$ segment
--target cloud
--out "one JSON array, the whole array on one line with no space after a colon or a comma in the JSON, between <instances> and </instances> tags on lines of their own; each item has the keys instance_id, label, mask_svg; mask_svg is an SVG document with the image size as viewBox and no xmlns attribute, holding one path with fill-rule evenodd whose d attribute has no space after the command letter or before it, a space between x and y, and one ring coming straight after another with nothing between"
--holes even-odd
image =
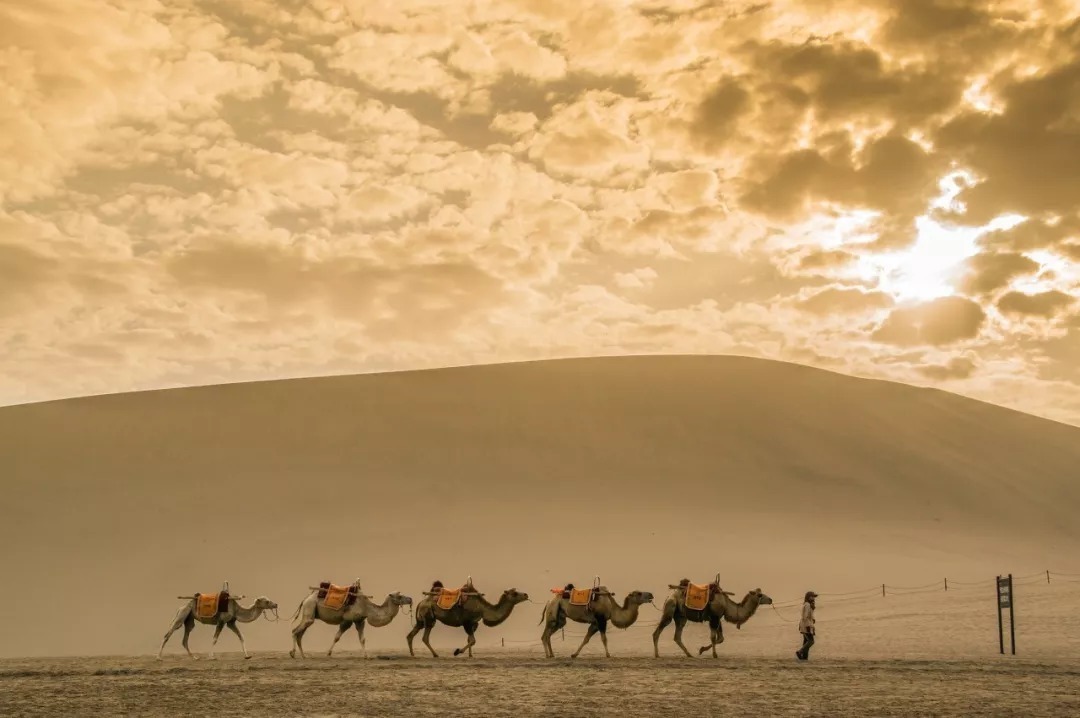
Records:
<instances>
[{"instance_id":1,"label":"cloud","mask_svg":"<svg viewBox=\"0 0 1080 718\"><path fill-rule=\"evenodd\" d=\"M986 318L986 313L978 303L963 297L944 297L919 305L894 309L874 332L873 337L876 341L903 346L916 346L920 345L943 346L975 338L978 334Z\"/></svg>"},{"instance_id":2,"label":"cloud","mask_svg":"<svg viewBox=\"0 0 1080 718\"><path fill-rule=\"evenodd\" d=\"M890 294L882 292L868 292L858 288L835 287L837 288L827 288L814 294L799 302L799 306L806 311L816 314L824 314L853 313L871 311L890 307L895 303Z\"/></svg>"},{"instance_id":3,"label":"cloud","mask_svg":"<svg viewBox=\"0 0 1080 718\"><path fill-rule=\"evenodd\" d=\"M1036 217L1049 213L1070 215L1076 212L1080 186L1080 169L1070 158L1080 155L1080 129L1072 119L1076 111L1073 98L1080 96L1080 59L1073 59L1044 73L1004 81L999 93L1005 109L1000 115L971 110L958 115L934 134L935 143L982 179L962 192L959 198L966 206L965 219L973 223L985 223L995 216L1010 212Z\"/></svg>"},{"instance_id":4,"label":"cloud","mask_svg":"<svg viewBox=\"0 0 1080 718\"><path fill-rule=\"evenodd\" d=\"M561 109L539 127L530 151L530 157L541 163L548 172L556 176L585 179L605 183L623 183L644 173L648 166L649 150L630 136L629 129L631 106L620 98L611 94L591 94L585 99Z\"/></svg>"},{"instance_id":5,"label":"cloud","mask_svg":"<svg viewBox=\"0 0 1080 718\"><path fill-rule=\"evenodd\" d=\"M747 207L781 219L805 215L810 202L827 201L862 209L872 209L889 213L881 225L911 224L937 193L942 165L918 144L904 137L887 135L872 140L859 152L842 140L835 151L824 154L819 149L799 149L775 158L764 156L758 158L756 173L761 179L752 180L742 198Z\"/></svg>"},{"instance_id":6,"label":"cloud","mask_svg":"<svg viewBox=\"0 0 1080 718\"><path fill-rule=\"evenodd\" d=\"M206 247L178 252L167 261L168 273L184 286L223 289L247 293L264 299L274 313L292 313L309 304L328 308L339 316L363 323L407 316L413 321L437 314L449 326L459 321L471 310L477 309L501 290L500 282L472 266L461 264L438 264L388 267L343 257L324 260L309 258L300 249L282 246L251 245L222 241Z\"/></svg>"},{"instance_id":7,"label":"cloud","mask_svg":"<svg viewBox=\"0 0 1080 718\"><path fill-rule=\"evenodd\" d=\"M43 256L31 250L18 245L0 243L0 321L7 314L32 305L39 298L38 293L56 279L58 264L56 260Z\"/></svg>"},{"instance_id":8,"label":"cloud","mask_svg":"<svg viewBox=\"0 0 1080 718\"><path fill-rule=\"evenodd\" d=\"M718 204L719 181L714 171L698 169L696 170L685 170L657 175L652 180L659 188L664 197L676 212L683 212L693 210L700 207Z\"/></svg>"},{"instance_id":9,"label":"cloud","mask_svg":"<svg viewBox=\"0 0 1080 718\"><path fill-rule=\"evenodd\" d=\"M960 287L964 292L974 294L985 294L992 293L1007 286L1011 279L1039 271L1039 264L1025 255L1015 253L999 252L978 254L970 260L968 272L961 281Z\"/></svg>"},{"instance_id":10,"label":"cloud","mask_svg":"<svg viewBox=\"0 0 1080 718\"><path fill-rule=\"evenodd\" d=\"M976 361L969 357L954 357L944 364L932 364L920 366L918 370L920 374L934 381L943 381L967 379L974 374L978 366Z\"/></svg>"},{"instance_id":11,"label":"cloud","mask_svg":"<svg viewBox=\"0 0 1080 718\"><path fill-rule=\"evenodd\" d=\"M621 288L626 289L644 289L648 287L655 281L658 276L657 272L653 269L649 267L643 267L627 273L619 273L615 275L615 284Z\"/></svg>"},{"instance_id":12,"label":"cloud","mask_svg":"<svg viewBox=\"0 0 1080 718\"><path fill-rule=\"evenodd\" d=\"M1012 291L1005 294L999 299L997 305L1000 310L1006 313L1047 317L1052 316L1074 303L1076 298L1069 294L1056 290L1051 290L1034 294Z\"/></svg>"},{"instance_id":13,"label":"cloud","mask_svg":"<svg viewBox=\"0 0 1080 718\"><path fill-rule=\"evenodd\" d=\"M698 109L698 115L692 127L693 131L711 144L721 144L734 134L738 120L749 114L752 108L752 95L737 78L725 77L701 102Z\"/></svg>"},{"instance_id":14,"label":"cloud","mask_svg":"<svg viewBox=\"0 0 1080 718\"><path fill-rule=\"evenodd\" d=\"M191 121L214 113L225 96L252 97L263 93L279 76L273 63L260 68L218 56L228 34L211 20L179 11L168 25L153 3L131 3L122 7L75 0L60 2L53 0L15 1L0 8L0 45L6 48L0 61L5 68L3 88L6 101L0 105L0 198L21 202L55 194L59 183L81 163L89 146L101 141L115 125L130 122L155 124L173 117Z\"/></svg>"},{"instance_id":15,"label":"cloud","mask_svg":"<svg viewBox=\"0 0 1080 718\"><path fill-rule=\"evenodd\" d=\"M802 271L811 271L841 267L854 261L857 257L853 253L841 250L813 250L798 258L798 268Z\"/></svg>"},{"instance_id":16,"label":"cloud","mask_svg":"<svg viewBox=\"0 0 1080 718\"><path fill-rule=\"evenodd\" d=\"M888 62L874 47L844 39L829 41L817 39L800 43L778 41L746 43L746 51L759 71L777 80L776 88L791 95L802 93L821 120L830 121L867 114L880 114L906 124L917 124L950 110L961 97L961 77L919 64L905 66Z\"/></svg>"}]
</instances>

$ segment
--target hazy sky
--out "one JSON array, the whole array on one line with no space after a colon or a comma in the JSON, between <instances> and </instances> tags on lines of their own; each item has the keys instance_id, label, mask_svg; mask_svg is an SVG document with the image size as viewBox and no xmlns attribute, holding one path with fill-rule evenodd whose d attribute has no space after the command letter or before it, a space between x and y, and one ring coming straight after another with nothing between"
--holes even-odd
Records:
<instances>
[{"instance_id":1,"label":"hazy sky","mask_svg":"<svg viewBox=\"0 0 1080 718\"><path fill-rule=\"evenodd\" d=\"M398 0L189 2L185 0L6 0L0 7L0 404L160 386L586 354L708 352L758 355L939 387L1080 424L1080 53L1080 3L925 0L758 2L547 0Z\"/></svg>"}]
</instances>

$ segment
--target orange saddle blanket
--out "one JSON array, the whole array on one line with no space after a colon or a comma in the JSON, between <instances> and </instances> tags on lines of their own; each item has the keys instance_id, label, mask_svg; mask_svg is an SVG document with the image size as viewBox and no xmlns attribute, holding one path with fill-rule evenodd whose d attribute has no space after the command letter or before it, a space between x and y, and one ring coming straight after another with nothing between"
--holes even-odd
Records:
<instances>
[{"instance_id":1,"label":"orange saddle blanket","mask_svg":"<svg viewBox=\"0 0 1080 718\"><path fill-rule=\"evenodd\" d=\"M452 589L442 588L437 599L437 606L445 611L453 608L463 598L461 589Z\"/></svg>"},{"instance_id":2,"label":"orange saddle blanket","mask_svg":"<svg viewBox=\"0 0 1080 718\"><path fill-rule=\"evenodd\" d=\"M593 592L593 588L587 588L583 589L574 589L570 591L569 601L571 605L583 606L587 606L590 604Z\"/></svg>"},{"instance_id":3,"label":"orange saddle blanket","mask_svg":"<svg viewBox=\"0 0 1080 718\"><path fill-rule=\"evenodd\" d=\"M707 605L711 597L713 585L707 584L697 584L689 583L685 590L685 594L684 603L687 608L694 610L703 610Z\"/></svg>"},{"instance_id":4,"label":"orange saddle blanket","mask_svg":"<svg viewBox=\"0 0 1080 718\"><path fill-rule=\"evenodd\" d=\"M209 619L214 617L218 614L227 610L228 602L228 594L223 595L216 593L209 594L196 594L196 605L195 612L197 618Z\"/></svg>"},{"instance_id":5,"label":"orange saddle blanket","mask_svg":"<svg viewBox=\"0 0 1080 718\"><path fill-rule=\"evenodd\" d=\"M340 586L332 583L326 590L326 594L323 600L323 605L328 608L334 610L338 610L345 607L347 598L349 598L350 593L355 593L355 586Z\"/></svg>"}]
</instances>

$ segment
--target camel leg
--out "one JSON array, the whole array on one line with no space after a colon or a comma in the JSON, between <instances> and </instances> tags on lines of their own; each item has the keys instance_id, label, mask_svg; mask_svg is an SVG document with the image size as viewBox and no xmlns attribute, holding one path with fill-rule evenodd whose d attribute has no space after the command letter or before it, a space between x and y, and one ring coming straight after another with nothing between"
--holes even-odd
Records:
<instances>
[{"instance_id":1,"label":"camel leg","mask_svg":"<svg viewBox=\"0 0 1080 718\"><path fill-rule=\"evenodd\" d=\"M586 635L577 650L571 654L571 658L576 658L584 647L599 630L596 624L589 624L589 626Z\"/></svg>"},{"instance_id":2,"label":"camel leg","mask_svg":"<svg viewBox=\"0 0 1080 718\"><path fill-rule=\"evenodd\" d=\"M603 630L599 632L603 645L605 653L606 658L611 658L611 655L608 649L608 643L607 639L606 632L607 631Z\"/></svg>"},{"instance_id":3,"label":"camel leg","mask_svg":"<svg viewBox=\"0 0 1080 718\"><path fill-rule=\"evenodd\" d=\"M250 659L251 655L247 652L245 642L240 630L235 620L234 620L227 623L228 628L234 633L235 633L240 641L243 654L244 654L245 659Z\"/></svg>"},{"instance_id":4,"label":"camel leg","mask_svg":"<svg viewBox=\"0 0 1080 718\"><path fill-rule=\"evenodd\" d=\"M606 634L607 622L606 618L602 616L597 616L598 624L598 628L604 648L606 658L612 658L608 650L608 643Z\"/></svg>"},{"instance_id":5,"label":"camel leg","mask_svg":"<svg viewBox=\"0 0 1080 718\"><path fill-rule=\"evenodd\" d=\"M652 635L654 646L654 657L659 658L658 642L660 637L665 628L672 622L673 618L666 613L660 618L659 622Z\"/></svg>"},{"instance_id":6,"label":"camel leg","mask_svg":"<svg viewBox=\"0 0 1080 718\"><path fill-rule=\"evenodd\" d=\"M710 628L710 637L711 641L710 645L699 648L699 655L700 655L711 649L712 655L715 659L719 657L716 651L716 646L724 641L722 626L719 618L711 618L709 622Z\"/></svg>"},{"instance_id":7,"label":"camel leg","mask_svg":"<svg viewBox=\"0 0 1080 718\"><path fill-rule=\"evenodd\" d=\"M294 658L298 650L302 659L306 659L302 646L302 638L308 628L313 624L315 620L314 616L311 617L302 619L300 623L292 631L293 647L290 651L290 657Z\"/></svg>"},{"instance_id":8,"label":"camel leg","mask_svg":"<svg viewBox=\"0 0 1080 718\"><path fill-rule=\"evenodd\" d=\"M182 639L182 645L187 653L193 660L197 660L197 656L192 653L189 647L188 641L195 624L195 619L190 613L184 621L184 633Z\"/></svg>"},{"instance_id":9,"label":"camel leg","mask_svg":"<svg viewBox=\"0 0 1080 718\"><path fill-rule=\"evenodd\" d=\"M674 642L681 648L687 657L693 657L682 640L682 635L687 622L685 617L680 618L678 616L674 618L675 624Z\"/></svg>"},{"instance_id":10,"label":"camel leg","mask_svg":"<svg viewBox=\"0 0 1080 718\"><path fill-rule=\"evenodd\" d=\"M345 632L353 626L352 622L343 621L339 626L327 653L328 657L332 656L332 651Z\"/></svg>"},{"instance_id":11,"label":"camel leg","mask_svg":"<svg viewBox=\"0 0 1080 718\"><path fill-rule=\"evenodd\" d=\"M463 627L467 635L467 642L465 647L454 650L454 655L456 656L466 652L471 659L472 656L472 648L475 643L475 632L478 628L478 624L467 624Z\"/></svg>"},{"instance_id":12,"label":"camel leg","mask_svg":"<svg viewBox=\"0 0 1080 718\"><path fill-rule=\"evenodd\" d=\"M550 639L554 631L552 624L545 623L545 628L541 636L541 640L545 651L545 657L550 658L554 658L554 654Z\"/></svg>"},{"instance_id":13,"label":"camel leg","mask_svg":"<svg viewBox=\"0 0 1080 718\"><path fill-rule=\"evenodd\" d=\"M407 641L409 648L410 656L414 656L413 645L413 638L423 629L422 642L428 647L433 657L437 658L438 655L430 644L429 637L434 624L434 618L429 624L427 616L417 615L413 629L407 635Z\"/></svg>"},{"instance_id":14,"label":"camel leg","mask_svg":"<svg viewBox=\"0 0 1080 718\"><path fill-rule=\"evenodd\" d=\"M365 619L362 619L354 624L358 635L364 658L368 658L368 655L366 651L366 640L364 636L364 631L366 623Z\"/></svg>"},{"instance_id":15,"label":"camel leg","mask_svg":"<svg viewBox=\"0 0 1080 718\"><path fill-rule=\"evenodd\" d=\"M411 656L415 656L413 648L413 640L416 634L420 631L423 626L423 620L418 616L413 627L406 636L409 650Z\"/></svg>"},{"instance_id":16,"label":"camel leg","mask_svg":"<svg viewBox=\"0 0 1080 718\"><path fill-rule=\"evenodd\" d=\"M423 635L422 636L422 641L429 649L434 658L438 658L438 654L431 645L429 639L432 630L434 626L434 619L429 623L425 622Z\"/></svg>"},{"instance_id":17,"label":"camel leg","mask_svg":"<svg viewBox=\"0 0 1080 718\"><path fill-rule=\"evenodd\" d=\"M219 638L221 632L225 624L221 623L216 623L215 630L211 647L208 657L211 660L216 660L214 653L215 646Z\"/></svg>"},{"instance_id":18,"label":"camel leg","mask_svg":"<svg viewBox=\"0 0 1080 718\"><path fill-rule=\"evenodd\" d=\"M162 660L162 654L165 646L172 634L182 626L184 626L189 610L186 606L178 610L173 622L164 635L157 657L158 660Z\"/></svg>"}]
</instances>

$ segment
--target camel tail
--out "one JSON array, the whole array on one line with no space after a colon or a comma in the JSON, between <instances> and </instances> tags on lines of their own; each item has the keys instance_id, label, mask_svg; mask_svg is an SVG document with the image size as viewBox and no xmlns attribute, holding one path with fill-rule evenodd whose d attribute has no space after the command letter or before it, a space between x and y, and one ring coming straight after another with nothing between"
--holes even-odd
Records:
<instances>
[{"instance_id":1,"label":"camel tail","mask_svg":"<svg viewBox=\"0 0 1080 718\"><path fill-rule=\"evenodd\" d=\"M299 614L302 608L303 602L304 601L301 601L293 615L290 620L295 620L295 619Z\"/></svg>"}]
</instances>

